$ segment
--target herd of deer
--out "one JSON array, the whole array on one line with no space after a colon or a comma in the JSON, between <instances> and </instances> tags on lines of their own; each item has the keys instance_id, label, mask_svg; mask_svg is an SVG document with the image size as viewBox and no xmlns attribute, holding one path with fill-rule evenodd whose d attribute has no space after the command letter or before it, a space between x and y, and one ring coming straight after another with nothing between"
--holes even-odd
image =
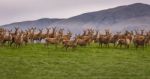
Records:
<instances>
[{"instance_id":1,"label":"herd of deer","mask_svg":"<svg viewBox=\"0 0 150 79\"><path fill-rule=\"evenodd\" d=\"M87 29L83 31L83 34L77 34L73 35L71 31L69 31L66 33L65 34L64 29L57 29L56 27L48 28L44 29L46 31L43 31L43 29L40 29L33 28L33 27L23 31L24 30L22 30L18 28L16 26L14 31L10 30L7 30L3 28L0 28L0 46L5 46L6 44L10 46L12 46L19 47L23 45L27 45L29 43L34 43L35 41L40 43L43 40L45 40L45 44L44 42L45 47L46 47L51 44L55 45L57 49L58 44L59 45L62 45L66 50L69 48L75 48L78 46L85 46L89 45L94 42L94 43L98 43L100 47L104 47L104 46L109 48L109 44L111 43L115 46L113 47L120 47L125 46L123 47L128 48L133 44L136 48L140 47L144 47L143 48L149 45L150 41L150 30L149 32L145 32L144 30L141 30L140 34L137 30L133 31L127 31L123 33L119 32L118 32L115 34L110 33L110 30L105 30L105 34L100 33L98 30L91 29Z\"/></svg>"}]
</instances>

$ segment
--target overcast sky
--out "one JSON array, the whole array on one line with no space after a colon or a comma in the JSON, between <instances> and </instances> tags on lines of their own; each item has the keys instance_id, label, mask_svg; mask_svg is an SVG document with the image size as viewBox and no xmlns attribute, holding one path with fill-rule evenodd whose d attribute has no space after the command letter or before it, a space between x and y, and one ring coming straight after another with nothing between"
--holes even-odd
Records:
<instances>
[{"instance_id":1,"label":"overcast sky","mask_svg":"<svg viewBox=\"0 0 150 79\"><path fill-rule=\"evenodd\" d=\"M29 20L34 20L42 18L68 18L72 16L78 15L83 13L95 11L111 8L122 5L126 5L134 3L143 3L150 4L150 0L0 0L0 25L6 24L14 22L17 22Z\"/></svg>"}]
</instances>

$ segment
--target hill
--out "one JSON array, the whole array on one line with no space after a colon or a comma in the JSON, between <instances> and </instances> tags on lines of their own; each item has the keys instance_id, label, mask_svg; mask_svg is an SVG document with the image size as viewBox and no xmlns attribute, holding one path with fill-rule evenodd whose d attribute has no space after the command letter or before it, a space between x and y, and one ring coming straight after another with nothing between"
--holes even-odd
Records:
<instances>
[{"instance_id":1,"label":"hill","mask_svg":"<svg viewBox=\"0 0 150 79\"><path fill-rule=\"evenodd\" d=\"M75 32L79 32L83 29L86 28L91 27L99 29L103 29L108 28L112 29L112 31L119 31L126 30L126 29L130 30L138 28L146 28L148 30L150 29L149 24L150 26L150 5L141 3L136 3L134 4L121 6L104 10L93 12L86 13L69 18L65 19L51 19L45 18L47 19L42 19L34 21L30 21L14 23L6 25L3 25L3 27L12 28L14 26L18 26L22 28L27 28L33 26L40 28L47 27L51 27L53 26L66 28L71 30Z\"/></svg>"}]
</instances>

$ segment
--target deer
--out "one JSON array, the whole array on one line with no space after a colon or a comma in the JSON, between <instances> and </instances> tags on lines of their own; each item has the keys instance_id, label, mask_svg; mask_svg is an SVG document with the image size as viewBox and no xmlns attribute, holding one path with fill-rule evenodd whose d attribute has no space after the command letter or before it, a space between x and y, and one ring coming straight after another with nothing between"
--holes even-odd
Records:
<instances>
[{"instance_id":1,"label":"deer","mask_svg":"<svg viewBox=\"0 0 150 79\"><path fill-rule=\"evenodd\" d=\"M94 40L94 43L97 43L99 39L99 35L98 37L99 31L97 29L95 35L92 36L92 40Z\"/></svg>"},{"instance_id":2,"label":"deer","mask_svg":"<svg viewBox=\"0 0 150 79\"><path fill-rule=\"evenodd\" d=\"M76 41L77 45L81 46L84 47L82 46L87 46L88 42L87 43L86 39L83 39L82 36L78 35L76 35Z\"/></svg>"},{"instance_id":3,"label":"deer","mask_svg":"<svg viewBox=\"0 0 150 79\"><path fill-rule=\"evenodd\" d=\"M12 41L12 37L11 34L12 30L6 30L9 32L6 32L8 33L4 32L4 36L3 39L2 44L6 44L4 43L8 42L8 44Z\"/></svg>"},{"instance_id":4,"label":"deer","mask_svg":"<svg viewBox=\"0 0 150 79\"><path fill-rule=\"evenodd\" d=\"M61 37L57 36L52 38L50 37L45 38L45 45L47 48L49 44L51 44L55 45L55 48L57 48L57 46L60 42L60 38Z\"/></svg>"},{"instance_id":5,"label":"deer","mask_svg":"<svg viewBox=\"0 0 150 79\"><path fill-rule=\"evenodd\" d=\"M17 48L21 46L22 44L23 46L23 31L22 31L14 38L14 42Z\"/></svg>"},{"instance_id":6,"label":"deer","mask_svg":"<svg viewBox=\"0 0 150 79\"><path fill-rule=\"evenodd\" d=\"M126 32L122 35L120 35L117 42L117 46L116 46L117 48L119 44L121 48L123 44L126 48L129 48L131 43L133 39L133 33L126 30Z\"/></svg>"},{"instance_id":7,"label":"deer","mask_svg":"<svg viewBox=\"0 0 150 79\"><path fill-rule=\"evenodd\" d=\"M42 38L42 33L43 29L39 29L39 33L35 34L34 35L33 40L36 40L34 41L38 42L36 41L41 42Z\"/></svg>"},{"instance_id":8,"label":"deer","mask_svg":"<svg viewBox=\"0 0 150 79\"><path fill-rule=\"evenodd\" d=\"M2 44L4 37L4 33L5 35L4 30L3 28L2 28L0 28L0 44Z\"/></svg>"},{"instance_id":9,"label":"deer","mask_svg":"<svg viewBox=\"0 0 150 79\"><path fill-rule=\"evenodd\" d=\"M139 46L142 46L144 50L144 48L146 39L144 35L143 36L144 30L141 30L141 34L138 34L136 31L136 36L135 34L133 42L137 50L138 47L139 49Z\"/></svg>"},{"instance_id":10,"label":"deer","mask_svg":"<svg viewBox=\"0 0 150 79\"><path fill-rule=\"evenodd\" d=\"M99 38L99 47L100 45L102 49L102 46L104 43L106 47L109 47L109 44L111 40L112 36L112 34L108 31L110 30L105 30L106 35L105 33L105 35L101 35L100 33Z\"/></svg>"},{"instance_id":11,"label":"deer","mask_svg":"<svg viewBox=\"0 0 150 79\"><path fill-rule=\"evenodd\" d=\"M56 36L56 27L52 27L52 33L49 34L48 37L53 38Z\"/></svg>"},{"instance_id":12,"label":"deer","mask_svg":"<svg viewBox=\"0 0 150 79\"><path fill-rule=\"evenodd\" d=\"M51 44L55 45L55 48L57 48L57 46L60 42L60 36L56 36L56 28L52 28L53 30L53 31L50 35L45 38L45 45L47 48L49 44Z\"/></svg>"},{"instance_id":13,"label":"deer","mask_svg":"<svg viewBox=\"0 0 150 79\"><path fill-rule=\"evenodd\" d=\"M62 44L65 42L69 41L71 39L72 35L71 31L67 31L69 32L65 35L62 35L61 40L62 38Z\"/></svg>"},{"instance_id":14,"label":"deer","mask_svg":"<svg viewBox=\"0 0 150 79\"><path fill-rule=\"evenodd\" d=\"M11 43L10 41L10 45L11 47L14 42L15 44L15 39L18 35L19 33L19 27L15 27L15 32L13 33L11 33L12 39Z\"/></svg>"},{"instance_id":15,"label":"deer","mask_svg":"<svg viewBox=\"0 0 150 79\"><path fill-rule=\"evenodd\" d=\"M64 42L63 45L67 52L68 47L69 48L75 49L77 46L77 41L76 36L74 40L69 40Z\"/></svg>"},{"instance_id":16,"label":"deer","mask_svg":"<svg viewBox=\"0 0 150 79\"><path fill-rule=\"evenodd\" d=\"M36 27L31 27L33 28L27 30L29 30L29 38L32 44L33 42L34 44L34 38Z\"/></svg>"},{"instance_id":17,"label":"deer","mask_svg":"<svg viewBox=\"0 0 150 79\"><path fill-rule=\"evenodd\" d=\"M29 35L29 31L28 30L25 30L24 34L23 32L23 41L26 46L27 44L28 42L29 44L29 39L30 39Z\"/></svg>"}]
</instances>

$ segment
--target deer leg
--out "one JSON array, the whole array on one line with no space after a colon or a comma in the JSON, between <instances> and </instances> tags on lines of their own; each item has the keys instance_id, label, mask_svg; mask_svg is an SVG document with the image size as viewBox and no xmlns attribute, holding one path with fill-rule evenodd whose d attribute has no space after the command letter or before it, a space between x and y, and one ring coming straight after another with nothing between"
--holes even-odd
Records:
<instances>
[{"instance_id":1,"label":"deer leg","mask_svg":"<svg viewBox=\"0 0 150 79\"><path fill-rule=\"evenodd\" d=\"M120 49L122 46L122 44L120 44Z\"/></svg>"},{"instance_id":2,"label":"deer leg","mask_svg":"<svg viewBox=\"0 0 150 79\"><path fill-rule=\"evenodd\" d=\"M7 40L3 40L2 43L3 47L5 45L6 41Z\"/></svg>"},{"instance_id":3,"label":"deer leg","mask_svg":"<svg viewBox=\"0 0 150 79\"><path fill-rule=\"evenodd\" d=\"M101 44L101 49L102 47L102 42Z\"/></svg>"},{"instance_id":4,"label":"deer leg","mask_svg":"<svg viewBox=\"0 0 150 79\"><path fill-rule=\"evenodd\" d=\"M107 47L109 48L109 43L107 43Z\"/></svg>"},{"instance_id":5,"label":"deer leg","mask_svg":"<svg viewBox=\"0 0 150 79\"><path fill-rule=\"evenodd\" d=\"M48 43L45 43L45 47L48 48Z\"/></svg>"},{"instance_id":6,"label":"deer leg","mask_svg":"<svg viewBox=\"0 0 150 79\"><path fill-rule=\"evenodd\" d=\"M115 48L116 44L114 41L114 46Z\"/></svg>"},{"instance_id":7,"label":"deer leg","mask_svg":"<svg viewBox=\"0 0 150 79\"><path fill-rule=\"evenodd\" d=\"M13 46L11 45L15 42L13 41L11 41L10 46Z\"/></svg>"},{"instance_id":8,"label":"deer leg","mask_svg":"<svg viewBox=\"0 0 150 79\"><path fill-rule=\"evenodd\" d=\"M138 45L135 45L136 49L138 48Z\"/></svg>"},{"instance_id":9,"label":"deer leg","mask_svg":"<svg viewBox=\"0 0 150 79\"><path fill-rule=\"evenodd\" d=\"M142 46L144 51L144 44Z\"/></svg>"},{"instance_id":10,"label":"deer leg","mask_svg":"<svg viewBox=\"0 0 150 79\"><path fill-rule=\"evenodd\" d=\"M119 42L115 47L117 48L119 46Z\"/></svg>"},{"instance_id":11,"label":"deer leg","mask_svg":"<svg viewBox=\"0 0 150 79\"><path fill-rule=\"evenodd\" d=\"M68 47L69 46L64 47L66 48L66 52L67 51Z\"/></svg>"},{"instance_id":12,"label":"deer leg","mask_svg":"<svg viewBox=\"0 0 150 79\"><path fill-rule=\"evenodd\" d=\"M57 49L57 44L55 46Z\"/></svg>"},{"instance_id":13,"label":"deer leg","mask_svg":"<svg viewBox=\"0 0 150 79\"><path fill-rule=\"evenodd\" d=\"M128 43L127 48L129 48L130 47Z\"/></svg>"}]
</instances>

